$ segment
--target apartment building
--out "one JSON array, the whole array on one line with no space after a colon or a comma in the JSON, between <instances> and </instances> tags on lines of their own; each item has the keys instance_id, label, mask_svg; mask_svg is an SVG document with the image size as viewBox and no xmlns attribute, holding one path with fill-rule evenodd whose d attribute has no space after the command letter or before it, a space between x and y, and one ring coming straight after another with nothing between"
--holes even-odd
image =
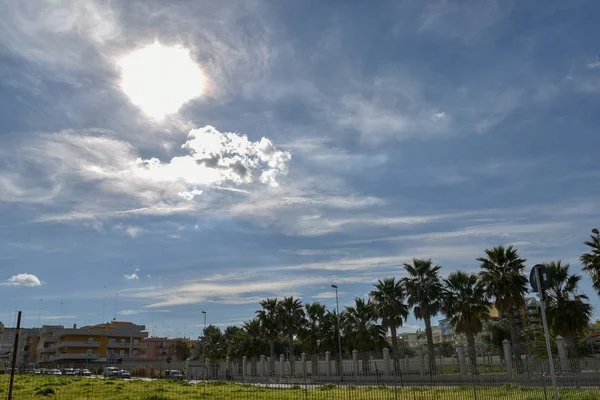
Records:
<instances>
[{"instance_id":1,"label":"apartment building","mask_svg":"<svg viewBox=\"0 0 600 400\"><path fill-rule=\"evenodd\" d=\"M187 343L190 347L193 355L198 342L199 341L186 338L175 338L171 339L164 337L150 337L143 339L142 343L146 345L145 354L147 361L163 361L169 358L173 361L185 361L183 360L179 360L175 347L177 342L181 341Z\"/></svg>"},{"instance_id":2,"label":"apartment building","mask_svg":"<svg viewBox=\"0 0 600 400\"><path fill-rule=\"evenodd\" d=\"M40 328L21 328L19 336L19 340L17 346L17 350L16 365L21 366L26 366L35 363L35 351L32 352L32 348L34 349L37 344L37 338L40 332ZM16 328L6 328L0 321L0 363L7 366L12 362L12 358L14 347L14 343L16 339Z\"/></svg>"},{"instance_id":3,"label":"apartment building","mask_svg":"<svg viewBox=\"0 0 600 400\"><path fill-rule=\"evenodd\" d=\"M62 326L46 326L42 327L37 347L37 363L41 365L48 364L56 364L63 365L87 363L113 363L119 360L142 360L146 358L144 350L148 346L142 342L148 335L143 325L137 325L130 322L113 321L109 323L89 326L66 328Z\"/></svg>"}]
</instances>

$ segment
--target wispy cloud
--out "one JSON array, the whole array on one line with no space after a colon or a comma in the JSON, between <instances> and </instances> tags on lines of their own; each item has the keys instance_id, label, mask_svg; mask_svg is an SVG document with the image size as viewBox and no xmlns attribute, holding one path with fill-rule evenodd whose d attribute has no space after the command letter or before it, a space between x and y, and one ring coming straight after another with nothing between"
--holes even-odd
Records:
<instances>
[{"instance_id":1,"label":"wispy cloud","mask_svg":"<svg viewBox=\"0 0 600 400\"><path fill-rule=\"evenodd\" d=\"M128 280L139 280L139 274L138 276L139 268L136 268L134 272L131 274L125 274L124 277Z\"/></svg>"}]
</instances>

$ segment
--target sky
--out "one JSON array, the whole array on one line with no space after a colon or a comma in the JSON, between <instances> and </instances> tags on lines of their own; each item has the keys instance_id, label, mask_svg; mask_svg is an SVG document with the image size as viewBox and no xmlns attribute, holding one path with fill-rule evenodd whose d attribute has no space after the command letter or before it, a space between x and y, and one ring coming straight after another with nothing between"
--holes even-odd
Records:
<instances>
[{"instance_id":1,"label":"sky","mask_svg":"<svg viewBox=\"0 0 600 400\"><path fill-rule=\"evenodd\" d=\"M0 0L0 253L0 320L12 327L17 310L23 310L23 325L100 323L115 318L146 325L151 335L198 337L205 322L223 327L251 319L261 298L291 296L336 307L332 284L338 284L340 305L350 305L357 296L366 296L378 279L404 276L402 264L416 258L432 258L445 276L454 270L477 271L486 247L514 244L530 269L536 263L561 259L580 273L579 259L592 228L599 227L600 61L597 44L599 3L594 1L326 1L184 1ZM582 287L598 311L600 302L586 275ZM411 316L401 331L413 331L424 325Z\"/></svg>"}]
</instances>

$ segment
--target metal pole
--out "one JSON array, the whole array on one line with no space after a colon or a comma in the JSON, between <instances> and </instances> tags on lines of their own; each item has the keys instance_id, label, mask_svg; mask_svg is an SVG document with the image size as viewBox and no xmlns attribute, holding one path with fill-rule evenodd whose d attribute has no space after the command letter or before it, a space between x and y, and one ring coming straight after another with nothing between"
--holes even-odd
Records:
<instances>
[{"instance_id":1,"label":"metal pole","mask_svg":"<svg viewBox=\"0 0 600 400\"><path fill-rule=\"evenodd\" d=\"M20 333L21 319L22 312L20 310L18 313L16 330L15 335L13 346L13 354L11 366L11 371L9 387L8 400L12 400L13 387L14 383L14 377L16 366L17 355L18 349L18 345Z\"/></svg>"},{"instance_id":2,"label":"metal pole","mask_svg":"<svg viewBox=\"0 0 600 400\"><path fill-rule=\"evenodd\" d=\"M340 319L339 299L338 296L338 289L337 285L332 285L333 288L335 288L336 296L337 319L338 336L338 340L339 362L339 371L338 371L341 379L343 380L342 373L342 351L341 340Z\"/></svg>"},{"instance_id":3,"label":"metal pole","mask_svg":"<svg viewBox=\"0 0 600 400\"><path fill-rule=\"evenodd\" d=\"M545 302L541 283L541 279L539 269L536 268L536 273L535 273L537 282L538 292L540 299L540 303L543 325L545 336L546 345L548 356L551 378L554 394L554 399L559 400L559 398L557 386L552 354L547 321L545 307Z\"/></svg>"}]
</instances>

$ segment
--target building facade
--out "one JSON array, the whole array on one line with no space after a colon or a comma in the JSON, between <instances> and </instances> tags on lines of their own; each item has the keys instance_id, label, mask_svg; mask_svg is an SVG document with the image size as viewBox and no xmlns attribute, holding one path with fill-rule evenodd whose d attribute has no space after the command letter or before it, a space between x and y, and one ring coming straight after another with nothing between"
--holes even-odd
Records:
<instances>
[{"instance_id":1,"label":"building facade","mask_svg":"<svg viewBox=\"0 0 600 400\"><path fill-rule=\"evenodd\" d=\"M95 363L113 363L128 360L142 360L146 358L145 349L147 345L141 342L148 336L144 325L136 325L130 322L113 321L109 323L77 328L76 324L71 328L66 328L62 326L46 326L42 327L37 345L37 355L36 360L38 365L63 365Z\"/></svg>"}]
</instances>

